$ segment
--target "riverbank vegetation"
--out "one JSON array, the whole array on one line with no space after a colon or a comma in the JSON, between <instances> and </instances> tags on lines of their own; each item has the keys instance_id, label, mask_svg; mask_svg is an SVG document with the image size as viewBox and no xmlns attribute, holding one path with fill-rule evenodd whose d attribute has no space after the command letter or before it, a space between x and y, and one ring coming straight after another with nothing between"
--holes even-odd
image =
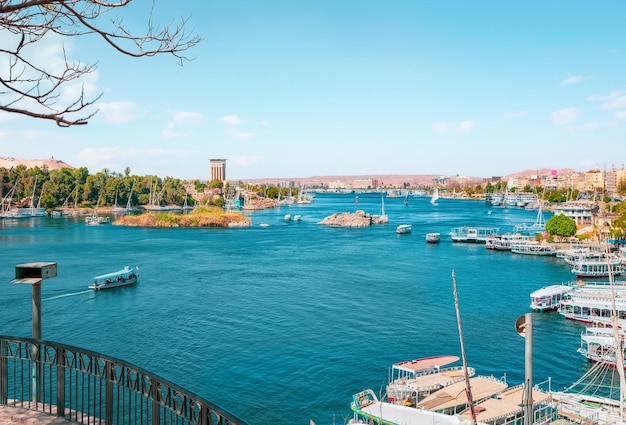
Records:
<instances>
[{"instance_id":1,"label":"riverbank vegetation","mask_svg":"<svg viewBox=\"0 0 626 425\"><path fill-rule=\"evenodd\" d=\"M218 181L182 180L171 177L145 176L132 175L129 166L121 174L106 169L91 175L86 167L49 170L44 166L31 168L21 165L9 169L0 167L0 194L2 198L15 187L12 199L4 201L14 207L29 207L32 203L45 208L49 211L63 207L91 211L96 208L105 211L107 207L129 206L133 208L168 206L209 206L224 207L227 201L239 198L247 209L260 209L278 205L281 200L298 199L301 193L298 188L280 187L263 184L235 184ZM626 195L626 182L620 181L618 185L619 200L604 195L582 194L572 190L549 190L541 197L551 207L559 203L585 196L589 199L595 199L602 211L615 214L610 234L616 237L626 236L626 202L620 202ZM480 200L490 193L503 193L506 182L488 183L463 188L452 186L440 193L444 198L449 196ZM161 212L158 218L148 216L144 218L146 225L170 227L175 226L204 226L221 225L214 214L211 219L204 218L195 223L188 224L184 222L178 223ZM533 189L528 186L522 191L544 193L542 188ZM430 187L406 187L402 189L419 189L429 191Z\"/></svg>"},{"instance_id":2,"label":"riverbank vegetation","mask_svg":"<svg viewBox=\"0 0 626 425\"><path fill-rule=\"evenodd\" d=\"M121 226L142 227L175 228L208 227L248 227L251 223L249 218L238 212L226 212L221 208L215 207L200 207L191 211L186 214L167 212L153 213L155 212L147 212L137 215L126 215L114 221L113 224Z\"/></svg>"}]
</instances>

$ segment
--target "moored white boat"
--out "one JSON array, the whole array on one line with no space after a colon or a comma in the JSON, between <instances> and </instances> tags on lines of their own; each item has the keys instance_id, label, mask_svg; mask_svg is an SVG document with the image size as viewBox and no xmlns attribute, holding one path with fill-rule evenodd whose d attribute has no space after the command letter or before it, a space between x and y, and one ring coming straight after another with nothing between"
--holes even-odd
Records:
<instances>
[{"instance_id":1,"label":"moored white boat","mask_svg":"<svg viewBox=\"0 0 626 425\"><path fill-rule=\"evenodd\" d=\"M533 255L548 256L552 256L556 255L556 249L553 245L544 243L540 243L532 241L520 243L512 243L510 249L512 253L518 254Z\"/></svg>"},{"instance_id":2,"label":"moored white boat","mask_svg":"<svg viewBox=\"0 0 626 425\"><path fill-rule=\"evenodd\" d=\"M589 323L592 323L599 319L609 320L611 317L612 306L611 305L612 295L605 291L600 290L587 292L581 289L577 289L566 294L561 301L561 304L558 310L566 319ZM615 307L619 319L626 319L626 300L620 298L615 300Z\"/></svg>"},{"instance_id":3,"label":"moored white boat","mask_svg":"<svg viewBox=\"0 0 626 425\"><path fill-rule=\"evenodd\" d=\"M624 272L624 264L617 259L601 260L593 259L595 260L581 260L576 262L571 270L578 278L604 278L609 277L609 272L614 276L621 276Z\"/></svg>"},{"instance_id":4,"label":"moored white boat","mask_svg":"<svg viewBox=\"0 0 626 425\"><path fill-rule=\"evenodd\" d=\"M371 389L353 395L351 406L354 416L353 423L363 423L393 425L423 425L427 424L448 425L469 425L473 423L492 425L510 425L523 423L525 403L523 397L525 391L522 385L506 389L506 384L502 384L504 388L499 391L493 392L498 387L497 380L493 379L486 387L486 391L481 391L475 386L477 394L492 394L484 396L481 401L474 404L475 423L472 418L472 414L464 387L464 382L456 388L454 393L445 391L459 384L444 388L431 396L440 392L439 400L433 399L439 407L450 405L449 411L458 411L453 414L448 414L435 410L380 401ZM555 406L549 393L533 388L532 393L532 410L535 424L547 424L554 418Z\"/></svg>"},{"instance_id":5,"label":"moored white boat","mask_svg":"<svg viewBox=\"0 0 626 425\"><path fill-rule=\"evenodd\" d=\"M531 298L530 307L531 309L543 311L544 310L554 310L559 308L564 295L568 293L575 288L569 285L564 285L552 285L538 289L530 294L530 300Z\"/></svg>"},{"instance_id":6,"label":"moored white boat","mask_svg":"<svg viewBox=\"0 0 626 425\"><path fill-rule=\"evenodd\" d=\"M453 242L483 243L486 243L488 238L500 235L500 229L491 227L476 227L462 226L464 227L453 228L449 234Z\"/></svg>"},{"instance_id":7,"label":"moored white boat","mask_svg":"<svg viewBox=\"0 0 626 425\"><path fill-rule=\"evenodd\" d=\"M512 245L525 243L529 241L529 237L525 235L509 233L505 233L500 236L493 236L488 238L486 242L486 248L488 249L502 251L511 251Z\"/></svg>"},{"instance_id":8,"label":"moored white boat","mask_svg":"<svg viewBox=\"0 0 626 425\"><path fill-rule=\"evenodd\" d=\"M610 366L616 366L617 358L615 350L616 345L615 340L616 331L612 327L598 326L588 326L581 334L581 344L578 352L589 360L594 362L598 362L606 364ZM620 328L617 332L621 340L620 343L623 348L624 341L624 329Z\"/></svg>"},{"instance_id":9,"label":"moored white boat","mask_svg":"<svg viewBox=\"0 0 626 425\"><path fill-rule=\"evenodd\" d=\"M414 405L433 392L466 378L462 366L446 366L460 360L458 356L436 356L401 362L392 365L391 373L386 390L387 400L391 403ZM468 376L472 376L476 373L473 368L468 368Z\"/></svg>"},{"instance_id":10,"label":"moored white boat","mask_svg":"<svg viewBox=\"0 0 626 425\"><path fill-rule=\"evenodd\" d=\"M432 233L427 233L425 237L427 243L431 244L435 244L440 242L440 233L436 232L430 232Z\"/></svg>"},{"instance_id":11,"label":"moored white boat","mask_svg":"<svg viewBox=\"0 0 626 425\"><path fill-rule=\"evenodd\" d=\"M396 232L399 234L406 234L411 233L412 229L412 225L410 224L402 224L398 226L397 225Z\"/></svg>"},{"instance_id":12,"label":"moored white boat","mask_svg":"<svg viewBox=\"0 0 626 425\"><path fill-rule=\"evenodd\" d=\"M92 284L88 286L90 289L101 290L113 288L130 285L136 283L139 277L139 267L133 267L125 266L122 270L102 275L96 276L92 278Z\"/></svg>"},{"instance_id":13,"label":"moored white boat","mask_svg":"<svg viewBox=\"0 0 626 425\"><path fill-rule=\"evenodd\" d=\"M110 222L110 218L105 216L99 216L95 214L93 214L93 215L85 217L85 224L90 226L94 226L108 223Z\"/></svg>"}]
</instances>

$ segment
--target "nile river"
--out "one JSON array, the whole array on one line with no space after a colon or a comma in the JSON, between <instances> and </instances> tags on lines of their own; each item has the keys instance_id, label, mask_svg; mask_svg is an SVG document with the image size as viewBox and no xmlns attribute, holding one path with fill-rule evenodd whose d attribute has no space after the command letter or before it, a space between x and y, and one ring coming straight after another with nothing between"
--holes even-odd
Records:
<instances>
[{"instance_id":1,"label":"nile river","mask_svg":"<svg viewBox=\"0 0 626 425\"><path fill-rule=\"evenodd\" d=\"M351 416L349 405L352 394L369 387L382 394L392 363L432 355L461 355L450 272L455 271L468 364L480 375L506 376L512 386L524 379L524 340L514 330L515 319L529 311L529 293L542 286L572 280L572 273L560 259L487 251L484 245L452 243L446 233L458 226L495 226L506 232L520 222L533 223L536 213L517 209L490 209L483 202L443 199L434 207L427 198L411 198L406 206L401 198L385 198L389 224L360 229L330 228L315 224L329 214L360 209L373 214L380 213L381 195L359 195L359 204L352 195L318 195L313 203L250 213L253 226L241 229L147 229L112 226L86 226L81 218L38 218L0 222L0 335L31 336L30 287L9 284L16 264L44 261L57 262L58 277L43 281L43 339L72 345L128 361L205 398L252 424L343 423ZM534 383L552 378L552 388L561 389L570 384L590 366L577 352L582 326L553 313L534 313ZM126 265L139 265L141 274L138 285L98 292L86 289L92 276L117 270ZM442 232L442 243L428 246L423 238L426 232ZM405 222L414 225L412 234L396 235L395 227ZM302 222L285 223L284 214L302 214Z\"/></svg>"}]
</instances>

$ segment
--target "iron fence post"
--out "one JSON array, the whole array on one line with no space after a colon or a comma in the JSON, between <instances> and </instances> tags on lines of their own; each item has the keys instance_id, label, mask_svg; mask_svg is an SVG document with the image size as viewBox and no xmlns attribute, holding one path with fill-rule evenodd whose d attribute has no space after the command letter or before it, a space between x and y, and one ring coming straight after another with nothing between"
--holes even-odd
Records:
<instances>
[{"instance_id":1,"label":"iron fence post","mask_svg":"<svg viewBox=\"0 0 626 425\"><path fill-rule=\"evenodd\" d=\"M57 364L56 373L57 378L56 387L56 396L57 416L61 417L65 416L65 355L65 349L59 347L57 350Z\"/></svg>"},{"instance_id":2,"label":"iron fence post","mask_svg":"<svg viewBox=\"0 0 626 425\"><path fill-rule=\"evenodd\" d=\"M0 405L6 405L8 400L8 362L7 353L8 351L7 346L8 342L4 340L0 340Z\"/></svg>"}]
</instances>

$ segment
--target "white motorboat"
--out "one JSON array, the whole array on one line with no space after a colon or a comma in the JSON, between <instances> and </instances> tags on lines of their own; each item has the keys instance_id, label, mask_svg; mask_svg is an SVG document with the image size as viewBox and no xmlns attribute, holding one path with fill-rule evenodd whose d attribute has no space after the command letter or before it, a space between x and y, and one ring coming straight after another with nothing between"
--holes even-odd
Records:
<instances>
[{"instance_id":1,"label":"white motorboat","mask_svg":"<svg viewBox=\"0 0 626 425\"><path fill-rule=\"evenodd\" d=\"M402 224L398 226L397 225L396 232L399 234L406 234L411 233L412 229L412 225L410 224Z\"/></svg>"},{"instance_id":2,"label":"white motorboat","mask_svg":"<svg viewBox=\"0 0 626 425\"><path fill-rule=\"evenodd\" d=\"M427 233L425 237L427 243L431 244L435 244L440 242L440 233L436 232L430 232L432 233Z\"/></svg>"},{"instance_id":3,"label":"white motorboat","mask_svg":"<svg viewBox=\"0 0 626 425\"><path fill-rule=\"evenodd\" d=\"M136 267L125 266L122 270L102 275L96 276L92 278L92 284L88 286L90 289L99 290L107 289L130 285L136 283L139 277L139 267L135 266Z\"/></svg>"}]
</instances>

